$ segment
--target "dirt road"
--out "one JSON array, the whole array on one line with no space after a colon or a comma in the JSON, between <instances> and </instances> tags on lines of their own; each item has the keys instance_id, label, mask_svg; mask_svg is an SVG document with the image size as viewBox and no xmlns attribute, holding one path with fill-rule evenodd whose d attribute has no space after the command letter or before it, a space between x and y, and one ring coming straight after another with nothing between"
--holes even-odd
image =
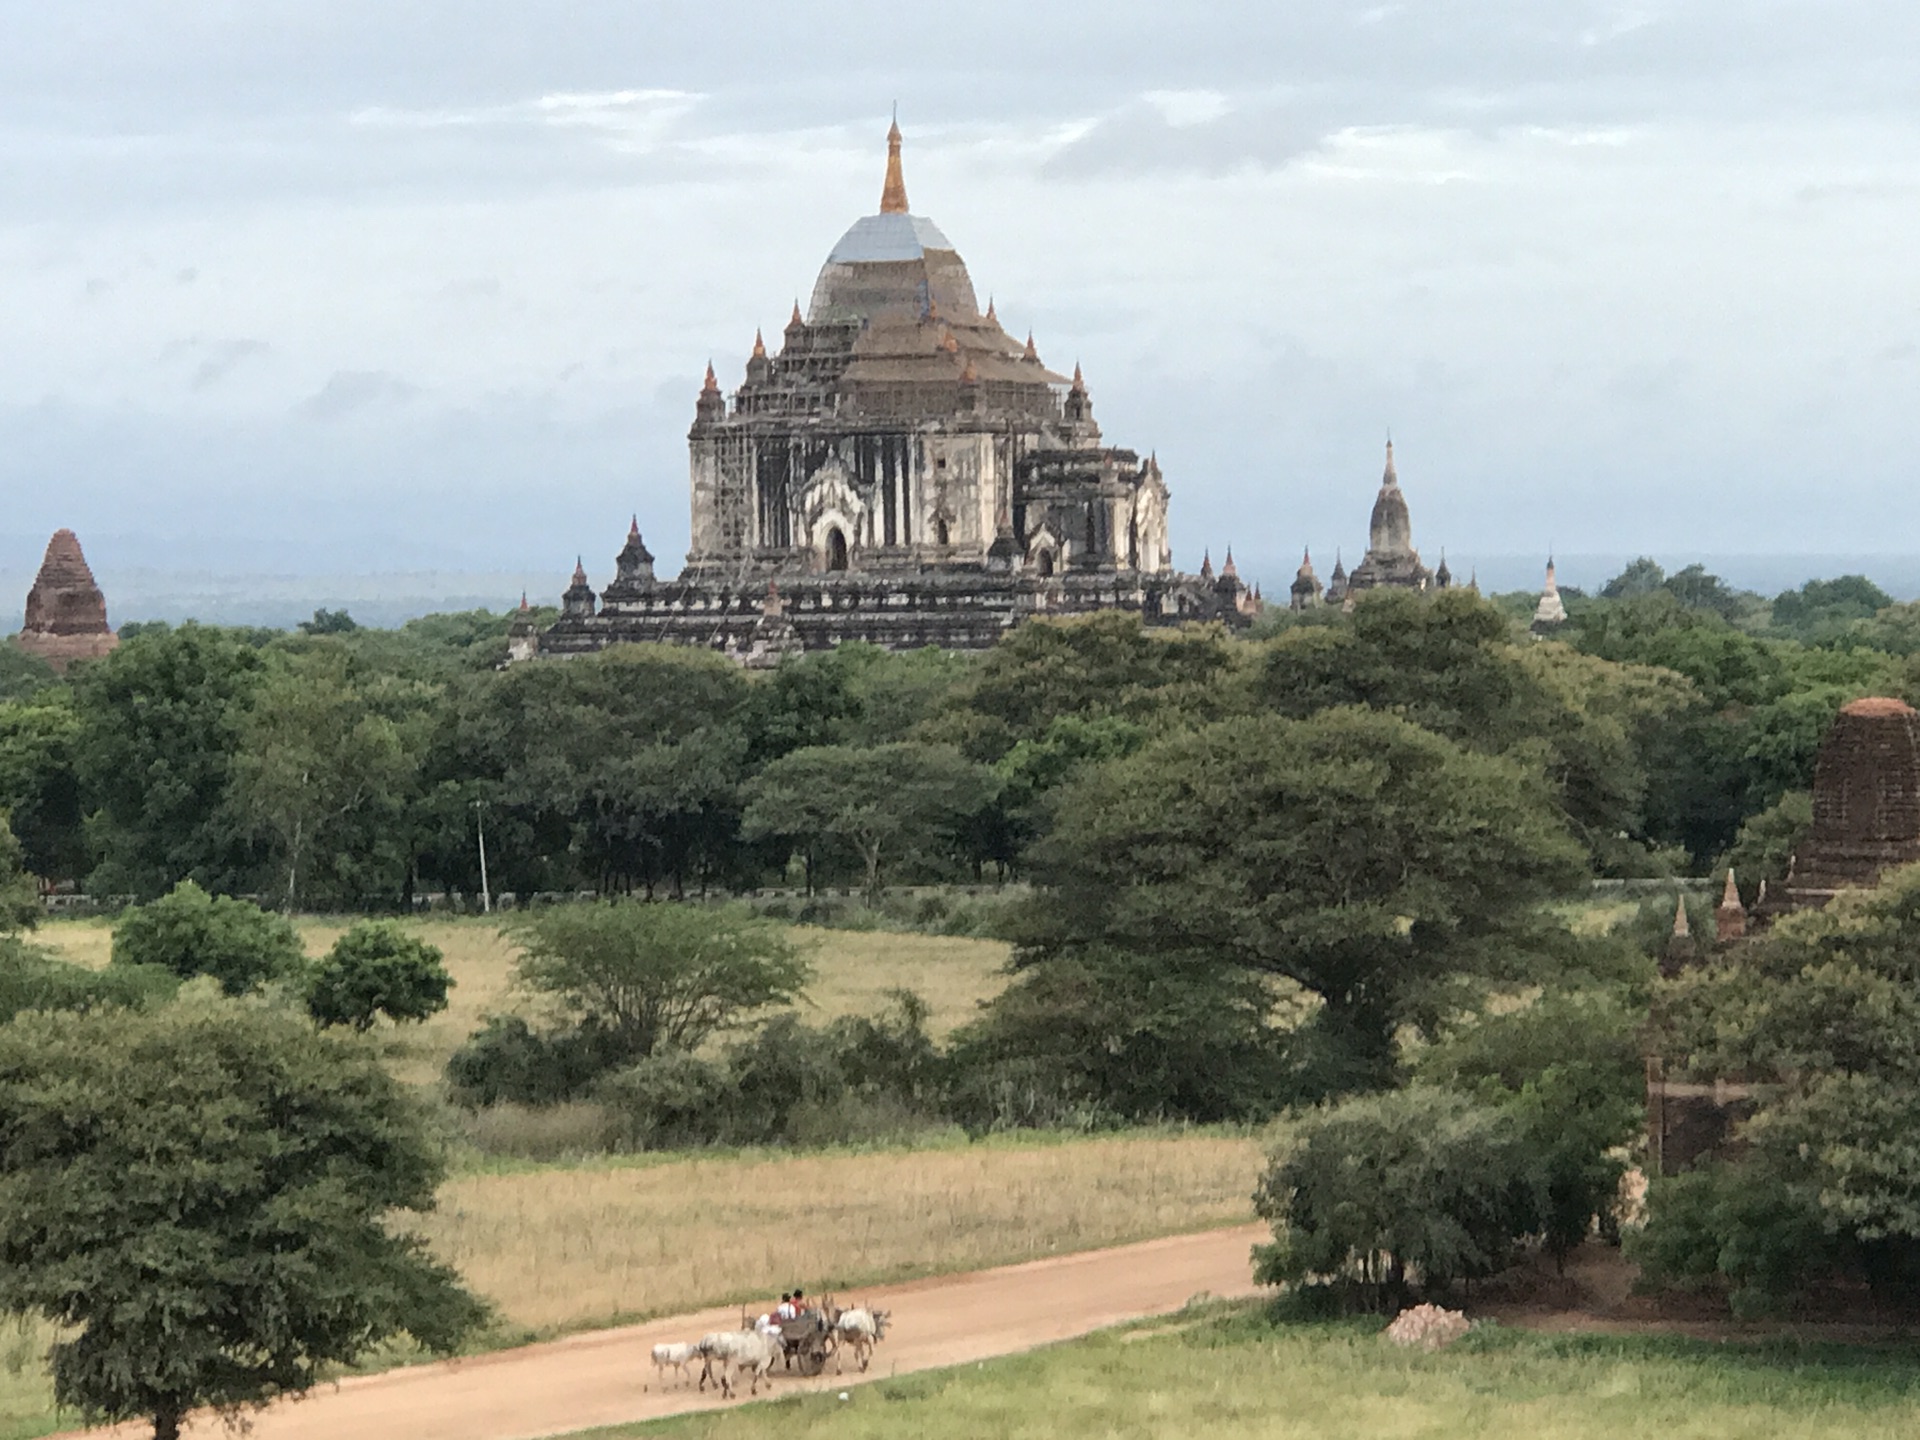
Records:
<instances>
[{"instance_id":1,"label":"dirt road","mask_svg":"<svg viewBox=\"0 0 1920 1440\"><path fill-rule=\"evenodd\" d=\"M738 1325L735 1306L468 1359L350 1379L257 1416L252 1440L526 1440L715 1406L721 1402L670 1381L664 1390L655 1386L649 1347ZM1171 1312L1201 1292L1223 1297L1252 1293L1249 1248L1268 1234L1262 1226L1242 1226L989 1270L867 1289L840 1297L893 1311L889 1338L878 1348L870 1375L828 1373L816 1380L781 1379L772 1393L826 1388L1017 1352L1139 1317ZM83 1433L91 1440L128 1440L151 1433L144 1426ZM204 1421L189 1428L194 1440L212 1440L223 1433L217 1423Z\"/></svg>"}]
</instances>

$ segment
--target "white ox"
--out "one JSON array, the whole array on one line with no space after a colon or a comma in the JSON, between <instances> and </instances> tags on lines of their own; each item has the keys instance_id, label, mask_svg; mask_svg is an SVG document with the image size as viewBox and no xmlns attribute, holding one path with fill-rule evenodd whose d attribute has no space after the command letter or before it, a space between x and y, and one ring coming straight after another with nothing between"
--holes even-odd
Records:
<instances>
[{"instance_id":1,"label":"white ox","mask_svg":"<svg viewBox=\"0 0 1920 1440\"><path fill-rule=\"evenodd\" d=\"M688 1367L700 1354L698 1347L695 1343L680 1342L655 1344L652 1348L651 1357L659 1380L664 1383L666 1372L670 1369L676 1372L683 1383L688 1379Z\"/></svg>"},{"instance_id":2,"label":"white ox","mask_svg":"<svg viewBox=\"0 0 1920 1440\"><path fill-rule=\"evenodd\" d=\"M704 1362L699 1388L703 1390L710 1378L716 1379L723 1396L730 1398L734 1395L738 1378L743 1374L751 1374L750 1393L756 1395L761 1379L770 1380L770 1370L783 1353L777 1329L716 1332L703 1337L695 1348Z\"/></svg>"},{"instance_id":3,"label":"white ox","mask_svg":"<svg viewBox=\"0 0 1920 1440\"><path fill-rule=\"evenodd\" d=\"M836 1374L843 1371L842 1353L849 1348L854 1352L862 1372L868 1369L873 1348L885 1335L890 1317L889 1311L858 1307L841 1312L835 1323L836 1347Z\"/></svg>"}]
</instances>

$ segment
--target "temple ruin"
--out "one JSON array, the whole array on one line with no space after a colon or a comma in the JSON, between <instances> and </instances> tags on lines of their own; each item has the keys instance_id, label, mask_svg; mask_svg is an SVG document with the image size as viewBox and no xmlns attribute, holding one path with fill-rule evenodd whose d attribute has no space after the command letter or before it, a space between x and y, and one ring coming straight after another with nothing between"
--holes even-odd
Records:
<instances>
[{"instance_id":1,"label":"temple ruin","mask_svg":"<svg viewBox=\"0 0 1920 1440\"><path fill-rule=\"evenodd\" d=\"M804 316L798 302L774 350L757 333L739 386L727 395L709 364L689 435L692 544L682 573L661 580L635 520L609 583L596 594L582 564L563 600L563 614L538 640L541 655L571 655L627 641L664 641L718 649L746 663L855 640L891 647L985 648L1024 618L1119 609L1156 624L1201 620L1249 624L1258 602L1230 563L1217 576L1174 571L1168 530L1169 489L1155 456L1107 443L1079 365L1068 377L1046 366L1031 334L1019 341L1002 326L993 302L981 311L967 266L936 223L908 208L898 125L891 128L879 212L857 220L827 255Z\"/></svg>"},{"instance_id":2,"label":"temple ruin","mask_svg":"<svg viewBox=\"0 0 1920 1440\"><path fill-rule=\"evenodd\" d=\"M1822 906L1842 889L1873 886L1883 871L1920 860L1920 714L1900 699L1871 696L1843 705L1822 743L1815 765L1812 827L1792 859L1781 890L1787 907Z\"/></svg>"},{"instance_id":3,"label":"temple ruin","mask_svg":"<svg viewBox=\"0 0 1920 1440\"><path fill-rule=\"evenodd\" d=\"M27 596L23 624L13 642L22 650L46 660L62 673L73 661L100 658L115 649L119 639L108 623L105 602L73 530L63 528L52 534L39 571Z\"/></svg>"}]
</instances>

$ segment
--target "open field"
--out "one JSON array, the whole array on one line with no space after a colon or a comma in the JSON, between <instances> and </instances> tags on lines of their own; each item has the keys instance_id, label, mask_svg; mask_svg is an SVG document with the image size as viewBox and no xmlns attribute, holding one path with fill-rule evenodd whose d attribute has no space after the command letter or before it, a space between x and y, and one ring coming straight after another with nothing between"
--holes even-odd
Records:
<instances>
[{"instance_id":1,"label":"open field","mask_svg":"<svg viewBox=\"0 0 1920 1440\"><path fill-rule=\"evenodd\" d=\"M978 1005L1004 987L1009 946L997 941L878 931L861 932L791 926L793 938L816 967L816 977L800 1008L810 1024L880 1007L886 990L901 987L918 992L930 1005L929 1029L939 1038L972 1017ZM509 989L516 949L490 920L434 917L407 922L423 939L439 947L456 982L448 1010L418 1026L376 1031L395 1074L406 1082L426 1086L436 1082L448 1058L487 1015L526 1007L530 1002ZM33 939L77 963L103 967L110 957L111 929L102 920L56 920L42 927ZM309 954L319 955L332 945L350 921L333 918L301 918L297 923Z\"/></svg>"},{"instance_id":2,"label":"open field","mask_svg":"<svg viewBox=\"0 0 1920 1440\"><path fill-rule=\"evenodd\" d=\"M1063 1440L1206 1435L1211 1440L1372 1440L1382 1437L1446 1437L1450 1440L1602 1440L1653 1435L1672 1440L1894 1440L1920 1433L1920 1372L1908 1351L1774 1343L1733 1345L1658 1337L1548 1336L1501 1330L1482 1331L1438 1355L1400 1352L1363 1324L1270 1328L1255 1305L1242 1305L1224 1318L1152 1323L1010 1358L850 1387L843 1402L835 1389L656 1422L578 1432L572 1440L752 1440L817 1436L840 1440L947 1440L984 1436Z\"/></svg>"},{"instance_id":3,"label":"open field","mask_svg":"<svg viewBox=\"0 0 1920 1440\"><path fill-rule=\"evenodd\" d=\"M1052 1141L1030 1137L930 1149L679 1157L455 1177L441 1189L440 1209L421 1226L438 1254L452 1264L517 1327L546 1334L777 1292L797 1283L819 1290L1005 1264L1248 1220L1263 1149L1253 1138L1202 1134L1135 1135Z\"/></svg>"}]
</instances>

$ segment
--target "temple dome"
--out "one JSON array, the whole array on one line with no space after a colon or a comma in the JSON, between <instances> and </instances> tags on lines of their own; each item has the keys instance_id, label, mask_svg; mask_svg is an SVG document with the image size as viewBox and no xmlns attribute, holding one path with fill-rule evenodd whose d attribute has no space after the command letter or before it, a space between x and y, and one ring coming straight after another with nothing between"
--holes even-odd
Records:
<instances>
[{"instance_id":1,"label":"temple dome","mask_svg":"<svg viewBox=\"0 0 1920 1440\"><path fill-rule=\"evenodd\" d=\"M879 213L861 217L843 234L830 253L813 290L807 320L814 325L893 318L918 319L933 308L944 318L971 323L982 319L967 267L949 240L931 219L908 213L900 163L900 138L897 126L889 132L889 165Z\"/></svg>"}]
</instances>

